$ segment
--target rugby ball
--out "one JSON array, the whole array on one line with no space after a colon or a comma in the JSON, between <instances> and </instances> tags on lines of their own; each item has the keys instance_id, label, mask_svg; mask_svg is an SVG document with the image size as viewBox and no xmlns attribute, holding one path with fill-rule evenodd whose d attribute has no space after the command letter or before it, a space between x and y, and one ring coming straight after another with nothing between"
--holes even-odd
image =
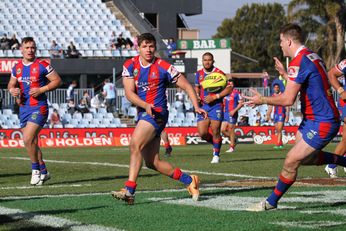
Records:
<instances>
[{"instance_id":1,"label":"rugby ball","mask_svg":"<svg viewBox=\"0 0 346 231\"><path fill-rule=\"evenodd\" d=\"M223 90L226 86L227 82L227 78L226 76L222 74L217 72L213 72L206 76L202 82L201 83L202 88L209 92L213 92L211 93L217 92Z\"/></svg>"}]
</instances>

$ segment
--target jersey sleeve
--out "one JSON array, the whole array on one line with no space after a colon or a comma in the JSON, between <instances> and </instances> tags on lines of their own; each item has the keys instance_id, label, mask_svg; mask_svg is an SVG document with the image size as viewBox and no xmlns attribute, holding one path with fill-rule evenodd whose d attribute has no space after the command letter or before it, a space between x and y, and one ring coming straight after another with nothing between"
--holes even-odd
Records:
<instances>
[{"instance_id":1,"label":"jersey sleeve","mask_svg":"<svg viewBox=\"0 0 346 231\"><path fill-rule=\"evenodd\" d=\"M346 59L343 60L338 64L336 66L337 69L345 75L346 75Z\"/></svg>"},{"instance_id":2,"label":"jersey sleeve","mask_svg":"<svg viewBox=\"0 0 346 231\"><path fill-rule=\"evenodd\" d=\"M177 81L181 74L176 68L176 67L167 62L163 60L159 59L158 61L158 65L166 71L168 79L169 82L173 83L177 82Z\"/></svg>"},{"instance_id":3,"label":"jersey sleeve","mask_svg":"<svg viewBox=\"0 0 346 231\"><path fill-rule=\"evenodd\" d=\"M43 74L44 76L48 76L50 74L54 71L54 69L48 62L44 61L40 61L40 63L43 67Z\"/></svg>"},{"instance_id":4,"label":"jersey sleeve","mask_svg":"<svg viewBox=\"0 0 346 231\"><path fill-rule=\"evenodd\" d=\"M132 59L129 59L131 60L127 60L124 64L123 67L122 76L125 78L134 78L134 63Z\"/></svg>"},{"instance_id":5,"label":"jersey sleeve","mask_svg":"<svg viewBox=\"0 0 346 231\"><path fill-rule=\"evenodd\" d=\"M195 86L200 86L200 83L199 78L200 74L201 73L197 72L195 74Z\"/></svg>"},{"instance_id":6,"label":"jersey sleeve","mask_svg":"<svg viewBox=\"0 0 346 231\"><path fill-rule=\"evenodd\" d=\"M16 73L16 69L17 65L16 65L12 68L11 73L11 78L17 78Z\"/></svg>"}]
</instances>

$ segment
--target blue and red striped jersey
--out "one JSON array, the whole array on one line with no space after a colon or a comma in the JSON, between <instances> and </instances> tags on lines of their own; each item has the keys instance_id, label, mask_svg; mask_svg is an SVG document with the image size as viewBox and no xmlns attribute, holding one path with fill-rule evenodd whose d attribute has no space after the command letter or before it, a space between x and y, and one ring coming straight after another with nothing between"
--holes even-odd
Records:
<instances>
[{"instance_id":1,"label":"blue and red striped jersey","mask_svg":"<svg viewBox=\"0 0 346 231\"><path fill-rule=\"evenodd\" d=\"M274 106L274 115L280 115L285 116L286 114L286 107L284 106ZM280 92L279 93L275 93L271 95L274 97L278 96L283 93Z\"/></svg>"},{"instance_id":2,"label":"blue and red striped jersey","mask_svg":"<svg viewBox=\"0 0 346 231\"><path fill-rule=\"evenodd\" d=\"M43 60L35 59L32 63L26 64L23 63L21 59L12 69L11 78L16 78L18 82L21 91L20 96L21 101L21 105L34 106L42 106L47 105L47 97L45 94L41 94L37 97L33 97L29 95L30 89L35 88L39 88L47 85L48 81L47 76L54 71L50 64Z\"/></svg>"},{"instance_id":3,"label":"blue and red striped jersey","mask_svg":"<svg viewBox=\"0 0 346 231\"><path fill-rule=\"evenodd\" d=\"M238 105L240 100L242 99L240 94L238 90L234 89L233 90L230 95L225 96L223 100L224 106L224 112L229 112L235 109Z\"/></svg>"},{"instance_id":4,"label":"blue and red striped jersey","mask_svg":"<svg viewBox=\"0 0 346 231\"><path fill-rule=\"evenodd\" d=\"M303 46L297 50L296 55L289 64L288 71L288 75L289 79L301 85L300 93L301 109L304 118L307 119L320 122L327 122L339 120L339 114L334 101L329 82L328 81L326 68L322 59L315 53L314 53L307 48Z\"/></svg>"},{"instance_id":5,"label":"blue and red striped jersey","mask_svg":"<svg viewBox=\"0 0 346 231\"><path fill-rule=\"evenodd\" d=\"M139 55L128 60L124 63L122 75L125 78L134 78L136 87L136 92L141 99L146 102L150 104L154 105L154 110L158 112L167 111L167 101L166 88L169 83L175 83L179 77L180 73L174 66L163 60L159 58L155 58L152 63L144 67L140 62ZM145 110L139 107L139 111L143 111Z\"/></svg>"},{"instance_id":6,"label":"blue and red striped jersey","mask_svg":"<svg viewBox=\"0 0 346 231\"><path fill-rule=\"evenodd\" d=\"M210 95L214 95L218 93L210 93L202 88L201 86L201 82L204 81L205 77L211 73L215 72L220 73L224 75L225 75L225 73L219 69L215 67L214 67L212 71L210 72L206 72L203 68L197 71L195 75L195 86L200 86L199 98L203 99L210 94ZM213 100L213 104L222 102L222 99L218 99L214 101Z\"/></svg>"},{"instance_id":7,"label":"blue and red striped jersey","mask_svg":"<svg viewBox=\"0 0 346 231\"><path fill-rule=\"evenodd\" d=\"M337 63L336 67L341 73L343 73L345 79L346 75L346 59L345 59L343 60L338 64ZM339 99L339 106L344 107L346 104L346 102L340 98ZM346 91L346 84L343 85L343 86Z\"/></svg>"}]
</instances>

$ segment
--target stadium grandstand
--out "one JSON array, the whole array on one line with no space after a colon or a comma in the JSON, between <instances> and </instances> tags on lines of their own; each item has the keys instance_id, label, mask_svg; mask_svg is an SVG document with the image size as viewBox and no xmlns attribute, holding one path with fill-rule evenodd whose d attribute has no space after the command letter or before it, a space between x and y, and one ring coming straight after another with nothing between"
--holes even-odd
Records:
<instances>
[{"instance_id":1,"label":"stadium grandstand","mask_svg":"<svg viewBox=\"0 0 346 231\"><path fill-rule=\"evenodd\" d=\"M158 41L158 51L163 58L167 58L167 47L165 43L168 38L179 39L178 30L186 26L181 14L192 15L201 13L202 1L197 0L187 2L181 1L178 5L165 0L165 4L146 4L147 1L56 0L46 1L40 0L18 1L2 0L0 4L0 34L10 37L15 34L18 39L27 36L33 36L37 43L37 56L49 60L62 77L65 88L73 80L78 80L79 86L75 89L73 98L76 105L83 96L83 92L87 91L91 98L101 92L103 79L112 77L116 87L116 113L107 112L105 108L96 108L90 107L88 113L68 113L68 107L66 89L62 88L47 94L50 102L50 118L55 108L60 116L61 124L56 125L57 128L80 128L109 127L113 128L133 126L136 119L136 108L131 105L124 105L124 93L120 80L122 65L125 59L137 55L135 36L148 31L154 34ZM6 89L10 74L9 64L13 65L21 56L20 49L0 49L1 68L0 73L0 84L2 89L2 106L0 112L0 126L5 129L10 128L19 128L19 120L15 108L15 102ZM192 106L186 96L183 101L176 100L177 88L169 88L168 93L170 115L167 127L196 126L196 118ZM239 120L246 118L248 125L269 125L265 120L267 105L255 108L243 107L239 113ZM68 43L73 42L80 55L79 59L59 58L52 58L51 49L52 40L56 42L66 53ZM193 75L197 68L196 58L183 59L186 76ZM291 109L290 121L286 125L296 125L300 122L298 101ZM115 39L120 37L131 41L132 46L111 46L112 32ZM169 7L173 13L161 17L165 7ZM257 88L264 95L270 95L269 89ZM240 92L248 90L245 88L238 88ZM176 59L169 59L174 63ZM50 126L48 121L46 127ZM176 20L171 20L173 16Z\"/></svg>"}]
</instances>

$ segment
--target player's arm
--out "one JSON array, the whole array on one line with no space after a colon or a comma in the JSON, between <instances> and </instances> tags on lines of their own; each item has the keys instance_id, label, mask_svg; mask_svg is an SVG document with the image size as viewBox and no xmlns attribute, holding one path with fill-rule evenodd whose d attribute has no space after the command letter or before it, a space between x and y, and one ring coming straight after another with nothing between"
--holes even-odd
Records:
<instances>
[{"instance_id":1,"label":"player's arm","mask_svg":"<svg viewBox=\"0 0 346 231\"><path fill-rule=\"evenodd\" d=\"M238 103L237 107L230 111L230 115L233 116L235 113L236 115L237 110L238 112L240 108L243 107L244 103L242 99L241 98L238 102Z\"/></svg>"},{"instance_id":2,"label":"player's arm","mask_svg":"<svg viewBox=\"0 0 346 231\"><path fill-rule=\"evenodd\" d=\"M54 70L51 72L46 76L49 81L50 82L46 85L39 88L34 88L30 89L29 94L31 96L36 97L43 93L57 89L61 84L62 82L60 77L58 73Z\"/></svg>"},{"instance_id":3,"label":"player's arm","mask_svg":"<svg viewBox=\"0 0 346 231\"><path fill-rule=\"evenodd\" d=\"M258 92L254 89L251 88L250 91L251 91L253 96L244 96L246 95L242 96L249 101L245 103L251 106L266 104L270 105L279 106L290 106L294 104L297 95L301 87L301 84L299 84L293 81L289 80L288 81L285 92L284 93L274 97L273 96L269 97L265 97L263 96Z\"/></svg>"},{"instance_id":4,"label":"player's arm","mask_svg":"<svg viewBox=\"0 0 346 231\"><path fill-rule=\"evenodd\" d=\"M123 82L125 93L126 98L133 104L146 110L146 113L151 116L153 116L152 110L154 107L155 106L144 101L136 94L135 87L135 82L134 78L123 77Z\"/></svg>"},{"instance_id":5,"label":"player's arm","mask_svg":"<svg viewBox=\"0 0 346 231\"><path fill-rule=\"evenodd\" d=\"M216 94L211 94L207 95L204 99L204 102L209 104L209 103L213 102L213 101L224 97L228 95L232 92L233 88L228 85L229 86L225 86L227 87L223 89L220 93Z\"/></svg>"},{"instance_id":6,"label":"player's arm","mask_svg":"<svg viewBox=\"0 0 346 231\"><path fill-rule=\"evenodd\" d=\"M269 105L268 108L266 115L266 121L271 121L271 115L273 108L273 106Z\"/></svg>"},{"instance_id":7,"label":"player's arm","mask_svg":"<svg viewBox=\"0 0 346 231\"><path fill-rule=\"evenodd\" d=\"M195 89L194 89L182 73L180 75L176 82L176 85L185 91L188 95L194 107L196 112L200 114L204 114L205 118L207 115L206 111L205 111L199 107L199 103Z\"/></svg>"},{"instance_id":8,"label":"player's arm","mask_svg":"<svg viewBox=\"0 0 346 231\"><path fill-rule=\"evenodd\" d=\"M289 114L290 110L290 108L288 105L286 108L286 113L285 122L288 122L289 120L289 116L290 112Z\"/></svg>"},{"instance_id":9,"label":"player's arm","mask_svg":"<svg viewBox=\"0 0 346 231\"><path fill-rule=\"evenodd\" d=\"M12 76L11 77L7 87L8 90L13 97L17 97L20 93L20 89L16 87L17 85L17 78Z\"/></svg>"},{"instance_id":10,"label":"player's arm","mask_svg":"<svg viewBox=\"0 0 346 231\"><path fill-rule=\"evenodd\" d=\"M342 87L339 81L338 82L338 77L344 74L335 66L328 72L328 78L332 86L338 93L343 100L346 100L346 92L344 90L343 85Z\"/></svg>"}]
</instances>

